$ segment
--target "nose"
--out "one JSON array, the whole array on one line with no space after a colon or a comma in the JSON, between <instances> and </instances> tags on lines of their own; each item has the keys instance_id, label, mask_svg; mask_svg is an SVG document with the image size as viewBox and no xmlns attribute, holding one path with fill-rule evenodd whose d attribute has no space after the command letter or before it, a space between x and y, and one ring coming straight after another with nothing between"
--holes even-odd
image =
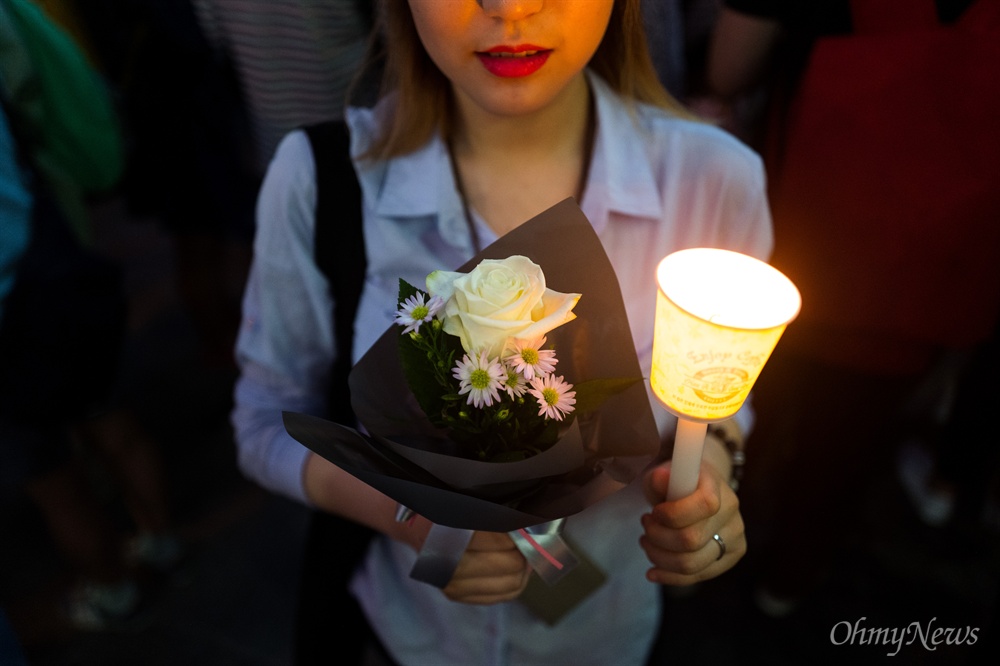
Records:
<instances>
[{"instance_id":1,"label":"nose","mask_svg":"<svg viewBox=\"0 0 1000 666\"><path fill-rule=\"evenodd\" d=\"M489 16L515 22L538 12L542 7L544 0L478 0L478 2L483 9Z\"/></svg>"}]
</instances>

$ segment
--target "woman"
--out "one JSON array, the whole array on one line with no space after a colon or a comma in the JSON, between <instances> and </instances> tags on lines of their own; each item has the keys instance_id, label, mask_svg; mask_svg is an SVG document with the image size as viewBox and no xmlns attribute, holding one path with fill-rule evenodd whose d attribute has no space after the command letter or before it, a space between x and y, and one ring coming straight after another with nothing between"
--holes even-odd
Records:
<instances>
[{"instance_id":1,"label":"woman","mask_svg":"<svg viewBox=\"0 0 1000 666\"><path fill-rule=\"evenodd\" d=\"M685 247L710 244L765 258L772 242L759 158L723 132L687 119L660 87L646 52L637 0L453 0L391 0L382 9L388 51L385 92L375 109L348 108L347 119L362 190L367 271L356 321L355 361L393 321L399 277L418 285L431 270L457 267L497 237L570 195L576 197L601 239L619 277L640 362L650 368L655 297L654 266L667 253ZM657 584L684 585L716 576L732 567L746 550L737 499L727 483L732 466L726 449L710 437L697 492L686 499L664 502L668 468L653 469L644 479L567 521L566 534L607 573L608 581L551 628L514 601L523 590L530 570L506 534L476 532L449 585L442 591L407 576L430 525L422 518L408 524L395 522L396 503L294 442L281 427L280 410L321 413L335 351L327 286L313 260L314 163L304 133L292 132L279 147L260 193L255 259L247 287L244 323L237 349L241 370L233 415L243 471L270 489L368 526L379 533L351 585L374 631L393 659L403 664L536 663L643 664L655 636L659 613ZM733 432L749 426L749 413L731 423ZM674 424L658 407L665 437Z\"/></svg>"}]
</instances>

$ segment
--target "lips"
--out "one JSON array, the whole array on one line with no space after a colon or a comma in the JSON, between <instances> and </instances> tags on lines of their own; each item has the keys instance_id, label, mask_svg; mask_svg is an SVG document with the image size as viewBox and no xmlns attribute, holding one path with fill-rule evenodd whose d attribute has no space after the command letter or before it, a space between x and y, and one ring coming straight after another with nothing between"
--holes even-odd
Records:
<instances>
[{"instance_id":1,"label":"lips","mask_svg":"<svg viewBox=\"0 0 1000 666\"><path fill-rule=\"evenodd\" d=\"M528 76L539 70L548 60L551 50L531 45L517 45L515 46L497 46L485 51L475 53L485 68L493 75L504 78L515 78Z\"/></svg>"}]
</instances>

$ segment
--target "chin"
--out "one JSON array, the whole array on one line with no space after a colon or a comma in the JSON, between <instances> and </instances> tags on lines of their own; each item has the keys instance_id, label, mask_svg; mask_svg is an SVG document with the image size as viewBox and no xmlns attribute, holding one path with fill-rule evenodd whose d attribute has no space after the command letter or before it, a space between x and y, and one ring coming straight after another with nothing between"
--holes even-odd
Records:
<instances>
[{"instance_id":1,"label":"chin","mask_svg":"<svg viewBox=\"0 0 1000 666\"><path fill-rule=\"evenodd\" d=\"M494 94L476 99L476 103L486 112L502 118L511 118L528 116L544 110L551 104L554 96L548 94L544 95L534 94L524 94L527 91L513 90L498 91Z\"/></svg>"}]
</instances>

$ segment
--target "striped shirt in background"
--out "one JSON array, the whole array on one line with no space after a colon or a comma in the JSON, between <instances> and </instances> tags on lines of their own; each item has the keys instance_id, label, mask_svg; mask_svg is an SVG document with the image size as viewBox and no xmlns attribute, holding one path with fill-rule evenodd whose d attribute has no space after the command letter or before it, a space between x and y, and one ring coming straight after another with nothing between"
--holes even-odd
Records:
<instances>
[{"instance_id":1,"label":"striped shirt in background","mask_svg":"<svg viewBox=\"0 0 1000 666\"><path fill-rule=\"evenodd\" d=\"M218 47L224 49L232 60L240 78L255 139L259 170L263 173L280 139L289 131L304 124L342 117L347 91L364 56L370 27L371 0L192 0L206 36Z\"/></svg>"}]
</instances>

